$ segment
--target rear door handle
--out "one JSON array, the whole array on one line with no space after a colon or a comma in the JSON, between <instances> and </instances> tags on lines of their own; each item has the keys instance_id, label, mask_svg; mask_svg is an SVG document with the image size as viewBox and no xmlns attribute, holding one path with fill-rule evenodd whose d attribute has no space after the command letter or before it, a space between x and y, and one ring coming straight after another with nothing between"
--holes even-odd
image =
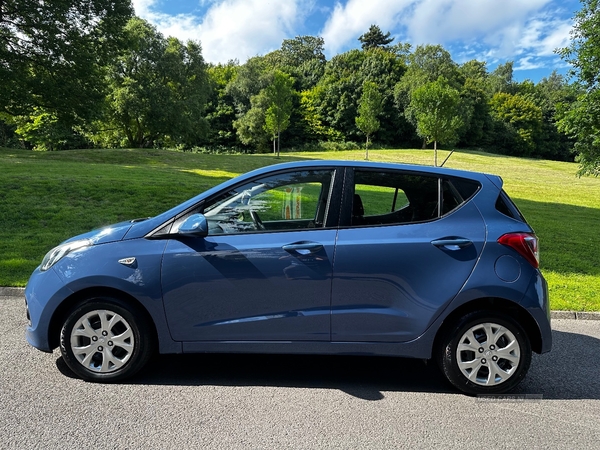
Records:
<instances>
[{"instance_id":1,"label":"rear door handle","mask_svg":"<svg viewBox=\"0 0 600 450\"><path fill-rule=\"evenodd\" d=\"M290 253L296 253L302 255L306 255L316 253L322 249L323 249L323 245L319 243L313 242L301 242L297 243L289 244L283 246L282 249Z\"/></svg>"},{"instance_id":2,"label":"rear door handle","mask_svg":"<svg viewBox=\"0 0 600 450\"><path fill-rule=\"evenodd\" d=\"M455 251L469 246L473 244L470 240L463 238L445 238L432 241L430 243L437 247L442 247L448 250Z\"/></svg>"}]
</instances>

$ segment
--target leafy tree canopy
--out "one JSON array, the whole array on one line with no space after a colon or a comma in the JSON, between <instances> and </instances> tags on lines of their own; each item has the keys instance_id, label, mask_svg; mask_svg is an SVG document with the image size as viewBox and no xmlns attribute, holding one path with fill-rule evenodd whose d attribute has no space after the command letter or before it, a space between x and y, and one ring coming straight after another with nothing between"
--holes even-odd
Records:
<instances>
[{"instance_id":1,"label":"leafy tree canopy","mask_svg":"<svg viewBox=\"0 0 600 450\"><path fill-rule=\"evenodd\" d=\"M462 84L458 65L453 61L449 52L439 45L421 45L416 48L414 52L408 56L409 64L405 74L395 88L395 98L397 106L402 110L409 104L412 92L421 86L438 80L442 75L453 88L459 89Z\"/></svg>"},{"instance_id":2,"label":"leafy tree canopy","mask_svg":"<svg viewBox=\"0 0 600 450\"><path fill-rule=\"evenodd\" d=\"M535 133L540 131L543 117L541 108L524 96L516 94L514 95L506 93L496 93L490 101L490 104L492 113L495 118L511 126L516 132L520 138L518 144L522 145L523 152L530 155L534 147L534 141Z\"/></svg>"},{"instance_id":3,"label":"leafy tree canopy","mask_svg":"<svg viewBox=\"0 0 600 450\"><path fill-rule=\"evenodd\" d=\"M324 41L322 37L308 36L299 36L293 39L285 39L280 49L270 53L266 57L272 69L276 68L293 76L296 81L297 89L301 90L308 89L314 86L322 76L325 68L326 60L324 53Z\"/></svg>"},{"instance_id":4,"label":"leafy tree canopy","mask_svg":"<svg viewBox=\"0 0 600 450\"><path fill-rule=\"evenodd\" d=\"M390 31L384 34L381 29L376 25L374 24L370 26L369 30L358 38L362 45L362 49L365 50L378 47L385 48L395 39L390 36Z\"/></svg>"},{"instance_id":5,"label":"leafy tree canopy","mask_svg":"<svg viewBox=\"0 0 600 450\"><path fill-rule=\"evenodd\" d=\"M499 64L489 77L489 89L493 94L500 93L507 93L512 94L516 93L516 85L513 80L513 61L509 61L503 64Z\"/></svg>"},{"instance_id":6,"label":"leafy tree canopy","mask_svg":"<svg viewBox=\"0 0 600 450\"><path fill-rule=\"evenodd\" d=\"M132 18L125 28L127 47L110 68L108 76L110 87L110 93L107 98L107 116L100 126L109 132L118 143L123 142L132 147L146 147L162 141L168 145L186 144L190 145L205 133L204 111L208 94L208 85L206 69L199 44L189 40L186 45L174 38L165 39L153 26L140 18ZM106 146L107 132L99 132L96 136L105 140Z\"/></svg>"},{"instance_id":7,"label":"leafy tree canopy","mask_svg":"<svg viewBox=\"0 0 600 450\"><path fill-rule=\"evenodd\" d=\"M573 66L572 74L576 77L585 90L571 106L562 108L558 125L559 130L576 139L575 150L578 154L578 159L581 164L580 174L600 175L600 121L598 113L600 109L600 2L596 0L581 0L583 7L574 17L575 24L571 33L572 40L569 46L558 51L561 56Z\"/></svg>"},{"instance_id":8,"label":"leafy tree canopy","mask_svg":"<svg viewBox=\"0 0 600 450\"><path fill-rule=\"evenodd\" d=\"M411 95L411 100L406 112L417 125L417 133L428 142L434 142L435 156L437 166L437 142L452 144L458 140L458 130L463 125L459 113L460 98L459 91L451 87L447 80L443 77L439 77L438 80L425 84L414 90Z\"/></svg>"},{"instance_id":9,"label":"leafy tree canopy","mask_svg":"<svg viewBox=\"0 0 600 450\"><path fill-rule=\"evenodd\" d=\"M34 107L43 107L51 116L88 118L94 114L96 103L102 96L101 69L112 57L120 45L119 38L123 27L133 12L130 0L55 0L49 1L19 0L1 0L0 5L0 102L0 108L12 115L29 114Z\"/></svg>"},{"instance_id":10,"label":"leafy tree canopy","mask_svg":"<svg viewBox=\"0 0 600 450\"><path fill-rule=\"evenodd\" d=\"M293 85L293 79L289 75L278 70L274 70L272 81L264 90L264 94L266 97L268 107L265 114L265 129L272 137L274 147L274 151L279 157L280 149L280 134L288 127L293 105L292 98L294 94ZM277 141L277 146L275 149L275 141Z\"/></svg>"}]
</instances>

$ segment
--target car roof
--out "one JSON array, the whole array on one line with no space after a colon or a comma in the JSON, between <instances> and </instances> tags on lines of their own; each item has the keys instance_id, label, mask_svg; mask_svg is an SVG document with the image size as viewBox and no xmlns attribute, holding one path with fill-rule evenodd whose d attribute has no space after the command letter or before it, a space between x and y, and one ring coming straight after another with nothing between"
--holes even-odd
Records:
<instances>
[{"instance_id":1,"label":"car roof","mask_svg":"<svg viewBox=\"0 0 600 450\"><path fill-rule=\"evenodd\" d=\"M251 177L274 171L310 167L348 167L387 170L401 170L440 175L462 177L481 181L493 178L500 178L497 176L479 172L423 165L388 162L356 161L352 160L304 160L298 161L268 165L247 173L241 176L245 178L245 176Z\"/></svg>"}]
</instances>

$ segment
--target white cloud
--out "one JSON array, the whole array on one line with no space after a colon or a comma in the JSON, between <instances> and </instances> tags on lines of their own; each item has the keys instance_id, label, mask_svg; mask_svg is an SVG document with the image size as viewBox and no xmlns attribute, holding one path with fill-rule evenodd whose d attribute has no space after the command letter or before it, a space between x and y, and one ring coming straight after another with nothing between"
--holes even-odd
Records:
<instances>
[{"instance_id":1,"label":"white cloud","mask_svg":"<svg viewBox=\"0 0 600 450\"><path fill-rule=\"evenodd\" d=\"M535 17L527 23L526 29L518 47L525 51L530 49L535 51L538 56L549 56L553 55L556 48L565 47L569 44L569 34L572 28L572 24L571 20L562 20L554 18L550 16L544 15L545 16Z\"/></svg>"},{"instance_id":2,"label":"white cloud","mask_svg":"<svg viewBox=\"0 0 600 450\"><path fill-rule=\"evenodd\" d=\"M518 60L512 70L532 70L542 68L544 67L544 62L537 60L532 56L528 56Z\"/></svg>"},{"instance_id":3,"label":"white cloud","mask_svg":"<svg viewBox=\"0 0 600 450\"><path fill-rule=\"evenodd\" d=\"M544 7L551 0L475 0L424 0L414 4L414 13L404 20L408 35L415 44L428 43L442 43L454 41L461 41L465 42L483 40L489 45L497 48L506 53L510 53L516 47L523 32L527 19Z\"/></svg>"},{"instance_id":4,"label":"white cloud","mask_svg":"<svg viewBox=\"0 0 600 450\"><path fill-rule=\"evenodd\" d=\"M322 32L328 55L335 55L350 44L350 47L356 47L358 37L366 32L372 24L378 25L384 33L393 30L398 24L400 20L399 14L410 6L413 0L350 0L344 5L338 2L326 23Z\"/></svg>"},{"instance_id":5,"label":"white cloud","mask_svg":"<svg viewBox=\"0 0 600 450\"><path fill-rule=\"evenodd\" d=\"M185 40L191 39L200 41L202 45L203 55L206 60L214 63L237 59L243 62L250 57L279 48L283 39L293 36L296 27L303 22L305 15L309 12L313 2L308 0L280 0L276 1L252 0L202 0L201 4L208 7L203 17L184 14L170 15L158 12L154 7L156 0L133 0L136 14L154 24L163 34Z\"/></svg>"},{"instance_id":6,"label":"white cloud","mask_svg":"<svg viewBox=\"0 0 600 450\"><path fill-rule=\"evenodd\" d=\"M344 5L338 1L322 32L329 55L357 46L356 38L367 30L371 24L376 24L385 32L389 30L396 34L397 40L407 41L414 45L425 44L438 44L460 49L459 58L467 59L485 59L492 62L514 58L531 54L523 65L529 67L533 58L552 55L555 48L565 46L568 42L571 20L559 19L560 11L544 11L554 0L369 0L348 0Z\"/></svg>"},{"instance_id":7,"label":"white cloud","mask_svg":"<svg viewBox=\"0 0 600 450\"><path fill-rule=\"evenodd\" d=\"M212 62L224 62L235 58L244 63L249 57L265 54L279 47L283 39L290 38L298 34L317 34L308 21L326 19L321 33L328 57L349 49L360 47L357 37L366 32L371 24L376 24L385 32L390 31L396 40L413 44L440 44L450 50L458 63L471 59L484 60L491 64L511 60L515 60L515 71L556 64L556 58L552 58L555 49L568 45L571 20L564 18L576 0L334 0L261 0L196 0L198 7L195 13L172 15L161 12L161 5L165 0L132 0L136 14L154 24L164 34L178 37L183 40L201 40L205 60Z\"/></svg>"},{"instance_id":8,"label":"white cloud","mask_svg":"<svg viewBox=\"0 0 600 450\"><path fill-rule=\"evenodd\" d=\"M152 7L156 2L156 0L132 0L132 2L136 15L145 19L150 13Z\"/></svg>"},{"instance_id":9,"label":"white cloud","mask_svg":"<svg viewBox=\"0 0 600 450\"><path fill-rule=\"evenodd\" d=\"M201 26L200 35L206 60L223 62L233 58L237 58L244 61L249 57L279 48L283 39L294 34L294 29L301 15L298 0L281 0L277 3L258 0L229 0L211 6L207 13Z\"/></svg>"}]
</instances>

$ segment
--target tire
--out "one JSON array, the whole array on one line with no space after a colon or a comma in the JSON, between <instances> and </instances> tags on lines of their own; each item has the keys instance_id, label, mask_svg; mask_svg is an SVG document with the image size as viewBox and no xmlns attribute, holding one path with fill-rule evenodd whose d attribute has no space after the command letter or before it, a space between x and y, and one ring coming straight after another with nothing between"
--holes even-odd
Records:
<instances>
[{"instance_id":1,"label":"tire","mask_svg":"<svg viewBox=\"0 0 600 450\"><path fill-rule=\"evenodd\" d=\"M477 311L468 314L460 319L444 336L438 349L438 363L447 380L458 389L470 395L492 395L504 393L513 389L523 380L530 366L532 354L530 341L522 327L511 317L501 313L490 311Z\"/></svg>"},{"instance_id":2,"label":"tire","mask_svg":"<svg viewBox=\"0 0 600 450\"><path fill-rule=\"evenodd\" d=\"M148 362L153 350L153 335L144 314L120 299L107 297L99 297L87 300L77 305L62 325L60 337L60 348L63 359L72 371L81 378L87 381L102 382L112 382L124 380L138 372Z\"/></svg>"}]
</instances>

